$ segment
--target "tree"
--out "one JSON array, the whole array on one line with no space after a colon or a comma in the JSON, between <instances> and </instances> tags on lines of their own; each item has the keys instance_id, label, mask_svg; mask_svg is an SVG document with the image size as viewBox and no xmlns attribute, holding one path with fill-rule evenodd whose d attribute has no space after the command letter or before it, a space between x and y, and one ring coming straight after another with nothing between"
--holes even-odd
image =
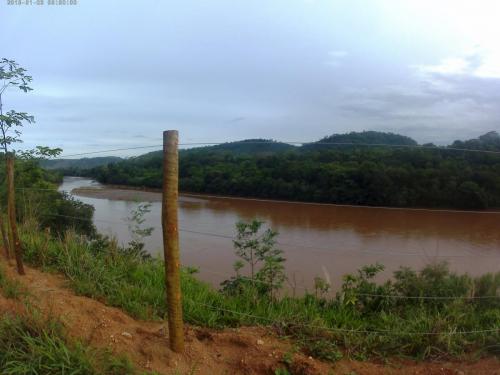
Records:
<instances>
[{"instance_id":1,"label":"tree","mask_svg":"<svg viewBox=\"0 0 500 375\"><path fill-rule=\"evenodd\" d=\"M274 299L277 291L281 289L286 278L284 265L285 259L282 255L283 251L273 246L263 258L263 265L256 275L257 280L262 281L271 299Z\"/></svg>"},{"instance_id":2,"label":"tree","mask_svg":"<svg viewBox=\"0 0 500 375\"><path fill-rule=\"evenodd\" d=\"M283 283L286 279L284 267L285 258L282 257L283 251L277 248L275 239L278 233L269 228L263 231L261 229L264 222L258 220L254 220L250 222L238 222L236 225L237 233L236 238L233 242L236 255L247 263L250 269L250 277L241 276L240 271L245 265L240 259L233 265L237 276L222 282L223 290L232 293L237 293L241 292L244 286L250 284L253 291L257 290L260 294L266 294L274 298L275 292L282 288Z\"/></svg>"},{"instance_id":3,"label":"tree","mask_svg":"<svg viewBox=\"0 0 500 375\"><path fill-rule=\"evenodd\" d=\"M275 239L277 233L268 228L264 233L260 234L259 232L262 226L263 222L258 220L254 220L248 223L241 221L236 224L237 234L236 238L233 242L235 249L236 255L243 259L250 267L250 276L253 282L255 279L256 267L273 248L275 244Z\"/></svg>"},{"instance_id":4,"label":"tree","mask_svg":"<svg viewBox=\"0 0 500 375\"><path fill-rule=\"evenodd\" d=\"M34 117L24 112L18 112L14 110L10 110L4 114L3 107L3 96L7 89L11 87L17 88L21 90L25 93L33 89L28 85L32 81L32 77L26 74L26 70L20 66L13 60L2 58L0 61L0 113L0 146L3 150L8 172L7 177L9 195L8 204L9 219L11 231L11 238L9 242L15 253L18 272L20 275L24 274L24 269L22 261L22 253L20 241L17 233L15 200L14 191L14 160L12 155L8 155L10 145L17 142L21 142L20 138L21 134L20 128L24 125L24 122L30 123L34 122ZM6 238L3 244L7 244ZM0 225L4 226L1 220Z\"/></svg>"},{"instance_id":5,"label":"tree","mask_svg":"<svg viewBox=\"0 0 500 375\"><path fill-rule=\"evenodd\" d=\"M154 227L145 227L142 225L146 222L145 215L151 211L151 203L140 203L133 211L132 209L130 216L125 219L127 223L129 232L131 236L131 240L129 244L128 252L132 255L144 259L151 257L144 249L145 244L144 239L152 234Z\"/></svg>"},{"instance_id":6,"label":"tree","mask_svg":"<svg viewBox=\"0 0 500 375\"><path fill-rule=\"evenodd\" d=\"M26 123L34 123L34 117L29 115L25 112L18 112L14 110L10 110L4 114L3 107L3 98L7 89L12 87L17 88L26 93L33 89L28 85L32 82L32 77L26 74L26 70L13 60L2 58L0 62L0 80L1 84L0 89L0 145L6 156L10 144L22 142L20 138L21 134L20 128Z\"/></svg>"}]
</instances>

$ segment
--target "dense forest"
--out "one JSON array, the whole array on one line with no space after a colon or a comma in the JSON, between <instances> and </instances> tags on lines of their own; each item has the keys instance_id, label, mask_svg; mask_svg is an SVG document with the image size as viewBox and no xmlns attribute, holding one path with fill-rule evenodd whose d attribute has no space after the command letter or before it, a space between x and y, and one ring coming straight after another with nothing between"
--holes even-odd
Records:
<instances>
[{"instance_id":1,"label":"dense forest","mask_svg":"<svg viewBox=\"0 0 500 375\"><path fill-rule=\"evenodd\" d=\"M122 159L118 157L110 156L104 157L83 158L79 159L51 159L41 160L40 163L41 166L46 169L65 169L72 168L83 169L87 169L109 164L121 161Z\"/></svg>"},{"instance_id":2,"label":"dense forest","mask_svg":"<svg viewBox=\"0 0 500 375\"><path fill-rule=\"evenodd\" d=\"M447 147L437 147L431 144L419 146L413 139L395 134L370 131L335 135L299 147L263 139L228 143L221 145L180 150L180 191L189 192L342 204L379 205L402 207L442 207L472 209L500 208L500 153L467 151L461 149L500 151L500 136L494 131L475 139L455 142ZM118 162L87 169L70 168L62 171L66 174L92 177L103 183L160 188L162 181L162 152L158 151ZM385 147L380 144L388 144L396 147Z\"/></svg>"},{"instance_id":3,"label":"dense forest","mask_svg":"<svg viewBox=\"0 0 500 375\"><path fill-rule=\"evenodd\" d=\"M59 234L70 228L81 234L95 234L95 229L91 221L94 211L93 206L81 202L65 192L58 191L57 187L62 181L62 175L56 171L43 169L40 165L45 161L29 156L17 155L15 163L16 209L19 222L34 220L43 229L50 227L53 233ZM0 202L6 207L7 196L5 168L0 168ZM0 161L4 156L0 154Z\"/></svg>"}]
</instances>

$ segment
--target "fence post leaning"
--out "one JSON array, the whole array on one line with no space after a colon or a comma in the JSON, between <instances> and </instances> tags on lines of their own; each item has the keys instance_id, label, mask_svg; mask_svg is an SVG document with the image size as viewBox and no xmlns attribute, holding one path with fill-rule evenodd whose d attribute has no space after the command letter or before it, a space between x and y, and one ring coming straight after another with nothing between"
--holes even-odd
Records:
<instances>
[{"instance_id":1,"label":"fence post leaning","mask_svg":"<svg viewBox=\"0 0 500 375\"><path fill-rule=\"evenodd\" d=\"M16 216L15 196L14 179L14 159L11 153L6 158L7 174L8 212L11 236L11 247L15 255L17 267L18 274L23 275L25 274L22 257L22 250L20 241L17 229Z\"/></svg>"},{"instance_id":2,"label":"fence post leaning","mask_svg":"<svg viewBox=\"0 0 500 375\"><path fill-rule=\"evenodd\" d=\"M184 335L182 309L182 303L180 279L180 264L178 222L178 130L170 130L163 133L163 183L162 206L162 223L166 284L168 323L170 348L175 352L179 353L184 351Z\"/></svg>"}]
</instances>

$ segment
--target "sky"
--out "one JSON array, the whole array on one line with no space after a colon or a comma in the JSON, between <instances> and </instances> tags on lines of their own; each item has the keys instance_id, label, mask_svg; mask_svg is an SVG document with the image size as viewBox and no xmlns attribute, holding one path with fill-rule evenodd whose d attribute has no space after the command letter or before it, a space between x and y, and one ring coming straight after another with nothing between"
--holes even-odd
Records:
<instances>
[{"instance_id":1,"label":"sky","mask_svg":"<svg viewBox=\"0 0 500 375\"><path fill-rule=\"evenodd\" d=\"M422 143L448 144L457 139L474 138L490 130L500 131L500 1L404 0L360 0L340 1L304 0L118 1L78 0L76 5L52 5L46 0L43 5L9 5L10 0L0 0L0 56L15 60L33 76L32 91L27 94L13 90L4 93L4 109L30 112L37 122L23 129L24 148L39 145L63 148L64 154L162 144L162 130L179 129L181 143L230 141L252 138L264 138L302 142L313 141L334 133L368 130L388 131L407 135ZM145 152L129 151L115 154L127 155Z\"/></svg>"}]
</instances>

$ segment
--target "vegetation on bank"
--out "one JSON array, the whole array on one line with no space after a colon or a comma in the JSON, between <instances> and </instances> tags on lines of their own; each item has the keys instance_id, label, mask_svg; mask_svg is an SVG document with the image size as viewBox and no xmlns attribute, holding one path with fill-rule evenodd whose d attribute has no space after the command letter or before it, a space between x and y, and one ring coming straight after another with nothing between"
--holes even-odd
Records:
<instances>
[{"instance_id":1,"label":"vegetation on bank","mask_svg":"<svg viewBox=\"0 0 500 375\"><path fill-rule=\"evenodd\" d=\"M91 235L95 230L92 221L94 207L83 203L65 192L57 192L57 187L62 181L62 175L53 171L48 171L41 168L40 163L42 159L29 155L17 155L15 163L15 187L17 216L21 222L29 217L36 217L41 228L49 227L55 231L61 233L70 228L75 228L78 232ZM0 183L0 201L4 203L0 207L6 207L7 191L5 183ZM4 182L6 178L5 173L5 168L0 168L0 182Z\"/></svg>"},{"instance_id":2,"label":"vegetation on bank","mask_svg":"<svg viewBox=\"0 0 500 375\"><path fill-rule=\"evenodd\" d=\"M123 160L122 158L113 156L105 156L101 157L97 157L76 159L69 159L61 158L48 160L44 160L40 163L42 167L50 170L53 169L66 169L70 168L87 169L118 162Z\"/></svg>"},{"instance_id":3,"label":"vegetation on bank","mask_svg":"<svg viewBox=\"0 0 500 375\"><path fill-rule=\"evenodd\" d=\"M195 325L217 328L259 324L269 326L279 334L293 336L305 352L320 358L334 360L346 355L355 357L405 355L421 358L463 355L467 353L483 354L498 349L500 320L500 273L477 278L451 273L445 265L434 265L418 272L406 268L396 272L392 281L380 284L372 280L383 267L378 265L364 267L356 274L346 276L338 294L332 297L328 292L330 286L323 280L317 277L314 289L296 299L282 292L284 256L275 246L276 233L265 229L262 223L238 223L234 250L244 264L235 264L235 276L228 280L217 290L197 279L195 270L186 268L182 273L183 307L186 321ZM20 228L25 260L32 265L64 274L77 293L106 301L110 305L121 307L135 317L146 319L164 319L166 310L163 261L146 256L141 240L150 233L150 228L143 228L143 216L148 210L147 206L133 213L128 219L134 240L126 247L119 247L115 241L90 231L92 210L55 191L55 184L46 181L58 177L51 172L42 171L36 161L19 159L15 179L32 188L17 196L18 215L24 223ZM45 221L61 205L56 196L75 211L62 221ZM415 298L420 296L446 297L433 299ZM247 272L253 262L254 272ZM47 190L38 190L38 186L46 186Z\"/></svg>"},{"instance_id":4,"label":"vegetation on bank","mask_svg":"<svg viewBox=\"0 0 500 375\"><path fill-rule=\"evenodd\" d=\"M61 374L90 375L94 374L111 375L135 374L132 367L126 360L114 357L108 352L101 350L94 350L77 343L73 343L66 336L62 327L56 320L46 321L39 317L32 316L13 317L5 316L0 319L0 374L33 374L46 375Z\"/></svg>"},{"instance_id":5,"label":"vegetation on bank","mask_svg":"<svg viewBox=\"0 0 500 375\"><path fill-rule=\"evenodd\" d=\"M45 317L37 310L33 308L29 300L30 296L18 282L8 278L0 266L0 294L6 298L17 300L25 304L24 312L14 314L8 311L0 316L0 374L33 374L44 375L61 374L90 375L94 374L111 375L123 375L136 373L129 361L124 358L114 356L106 350L96 350L68 338L61 323L55 317Z\"/></svg>"},{"instance_id":6,"label":"vegetation on bank","mask_svg":"<svg viewBox=\"0 0 500 375\"><path fill-rule=\"evenodd\" d=\"M127 360L115 357L104 350L95 350L73 341L66 336L61 324L55 319L45 319L40 312L32 308L27 292L19 283L7 277L0 267L0 293L3 297L17 300L25 303L25 311L14 314L7 309L0 317L0 374L80 374L84 375L98 374L113 375L135 373ZM43 170L39 165L43 158L57 155L61 150L38 146L32 150L17 152L12 148L14 144L21 142L22 126L35 122L33 116L13 110L0 112L0 149L0 160L5 161L8 155L15 156L15 185L17 218L24 220L35 217L41 228L46 228L45 236L58 236L70 227L85 235L91 236L96 232L91 222L93 207L82 203L63 193L57 192L57 186L61 179L61 175ZM21 90L25 92L31 91L30 83L32 79L15 61L2 58L0 62L0 80L2 84L0 91L0 107L2 107L2 97L8 88ZM6 172L3 166L0 171L0 207L6 207ZM4 237L2 247L6 244Z\"/></svg>"},{"instance_id":7,"label":"vegetation on bank","mask_svg":"<svg viewBox=\"0 0 500 375\"><path fill-rule=\"evenodd\" d=\"M334 360L346 355L354 357L405 355L420 358L452 357L472 353L479 355L497 350L500 339L500 298L489 298L500 294L500 273L477 278L451 273L444 263L427 267L419 273L409 269L402 269L394 274L394 280L381 284L374 283L373 278L383 267L378 265L365 267L356 274L346 276L340 291L335 297L327 297L325 283L317 282L316 289L300 297L278 296L267 288L262 289L251 283L242 282L237 289L231 288L218 291L195 278L195 270L183 269L182 276L183 306L186 321L194 325L219 328L258 324L272 327L280 334L293 336L307 353L320 358ZM110 305L122 308L134 316L143 319L160 319L165 317L166 311L164 276L164 266L161 260L149 258L120 247L113 241L100 237L91 240L68 230L62 237L54 237L40 231L33 221L22 226L21 234L27 262L41 268L63 273L69 279L69 284L77 293L106 301ZM409 298L419 296L435 296L437 299Z\"/></svg>"},{"instance_id":8,"label":"vegetation on bank","mask_svg":"<svg viewBox=\"0 0 500 375\"><path fill-rule=\"evenodd\" d=\"M416 142L410 138L390 133L370 132L333 135L314 143L296 147L278 142L262 140L252 140L184 150L180 154L180 191L213 194L342 204L377 205L404 207L440 207L469 209L500 208L500 154L461 151L454 148L493 151L500 151L500 136L493 131L476 139L465 141L457 141L448 147L437 147L429 143L422 148L369 146L365 144L380 144L416 146ZM62 171L66 174L92 177L103 183L158 188L162 185L162 152L154 152L137 157L89 169L71 168Z\"/></svg>"}]
</instances>

